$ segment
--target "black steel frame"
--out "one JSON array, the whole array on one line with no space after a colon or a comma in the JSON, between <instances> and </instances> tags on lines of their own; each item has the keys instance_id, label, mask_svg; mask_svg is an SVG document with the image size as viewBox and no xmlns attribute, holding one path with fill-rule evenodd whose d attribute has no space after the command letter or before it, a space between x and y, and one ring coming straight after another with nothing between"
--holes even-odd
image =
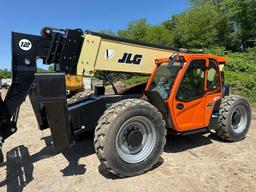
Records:
<instances>
[{"instance_id":1,"label":"black steel frame","mask_svg":"<svg viewBox=\"0 0 256 192\"><path fill-rule=\"evenodd\" d=\"M68 105L67 103L65 81L65 74L76 74L77 63L79 58L82 45L84 40L83 31L79 29L71 30L58 30L50 28L43 28L41 36L12 32L12 84L8 91L4 101L0 96L0 162L3 161L1 148L3 141L17 131L17 123L20 106L28 94L40 129L45 129L50 127L55 147L66 147L72 144L77 136L87 131L91 131L95 128L96 123L107 107L120 100L128 98L134 98L139 97L139 94L131 95L114 95L110 96L102 95L96 95L89 97ZM37 67L36 62L38 58L43 59L43 64L54 64L56 73L37 73ZM32 46L30 50L23 50L19 45L20 41L25 40L30 42Z\"/></svg>"},{"instance_id":2,"label":"black steel frame","mask_svg":"<svg viewBox=\"0 0 256 192\"><path fill-rule=\"evenodd\" d=\"M0 97L0 143L3 143L5 139L12 135L16 131L17 127L16 125L20 106L28 94L30 95L31 101L37 117L39 113L41 113L38 102L33 95L33 89L36 89L43 82L39 83L41 75L39 75L36 82L35 80L37 70L36 61L39 58L43 59L43 64L55 64L57 72L62 72L64 73L60 79L63 78L65 73L76 74L76 67L83 41L83 32L79 29L73 30L51 30L50 33L45 33L41 36L12 32L12 84L8 91L4 101ZM31 43L31 48L27 50L22 49L19 44L24 39ZM44 83L55 83L50 80L53 76L52 74L48 74L48 78ZM65 85L65 81L61 83ZM65 91L61 94L65 95ZM41 121L45 121L45 119Z\"/></svg>"}]
</instances>

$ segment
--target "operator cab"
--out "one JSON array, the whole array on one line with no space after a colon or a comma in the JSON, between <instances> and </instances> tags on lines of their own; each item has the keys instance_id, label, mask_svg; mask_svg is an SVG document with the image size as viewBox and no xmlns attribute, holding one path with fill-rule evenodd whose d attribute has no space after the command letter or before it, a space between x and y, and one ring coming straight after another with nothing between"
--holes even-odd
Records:
<instances>
[{"instance_id":1,"label":"operator cab","mask_svg":"<svg viewBox=\"0 0 256 192\"><path fill-rule=\"evenodd\" d=\"M217 118L212 119L218 111L222 96L222 82L219 64L219 60L223 63L227 62L222 57L218 57L206 54L186 54L180 55L176 53L168 59L164 59L156 60L156 67L151 77L148 82L146 90L150 98L148 99L155 105L157 102L157 108L161 111L165 113L166 119L171 119L171 122L166 124L173 128L178 132L181 132L208 127L211 122L217 120ZM160 108L158 103L162 103ZM161 98L162 102L158 102ZM157 100L156 97L160 97Z\"/></svg>"}]
</instances>

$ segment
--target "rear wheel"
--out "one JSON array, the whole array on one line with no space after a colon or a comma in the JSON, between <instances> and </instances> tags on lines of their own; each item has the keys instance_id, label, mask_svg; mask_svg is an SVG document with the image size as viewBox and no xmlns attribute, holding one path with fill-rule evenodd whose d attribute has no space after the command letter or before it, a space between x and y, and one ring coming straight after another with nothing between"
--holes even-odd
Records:
<instances>
[{"instance_id":1,"label":"rear wheel","mask_svg":"<svg viewBox=\"0 0 256 192\"><path fill-rule=\"evenodd\" d=\"M154 164L156 164L163 150L166 134L165 123L160 112L152 105L145 101L137 99L128 99L119 102L108 108L100 119L96 128L94 142L97 155L102 164L111 172L120 176L132 176L144 173L152 168Z\"/></svg>"},{"instance_id":2,"label":"rear wheel","mask_svg":"<svg viewBox=\"0 0 256 192\"><path fill-rule=\"evenodd\" d=\"M245 98L239 96L233 95L229 96L226 96L223 100L220 108L219 115L218 127L216 130L216 134L221 138L228 141L239 141L245 138L249 128L251 120L251 109L249 104Z\"/></svg>"}]
</instances>

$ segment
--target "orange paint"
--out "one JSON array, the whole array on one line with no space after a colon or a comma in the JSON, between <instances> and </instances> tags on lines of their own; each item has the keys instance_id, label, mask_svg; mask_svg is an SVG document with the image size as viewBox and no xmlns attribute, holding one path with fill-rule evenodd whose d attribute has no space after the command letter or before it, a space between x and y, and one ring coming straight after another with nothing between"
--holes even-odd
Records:
<instances>
[{"instance_id":1,"label":"orange paint","mask_svg":"<svg viewBox=\"0 0 256 192\"><path fill-rule=\"evenodd\" d=\"M208 72L207 67L204 73L204 93L203 97L187 102L179 101L176 99L176 95L180 86L180 84L187 69L192 60L202 59L206 61L206 68L209 64L209 59L214 59L218 63L226 63L227 59L223 57L216 56L208 54L196 54L178 53L183 56L185 60L185 62L182 68L178 73L175 80L168 99L167 99L166 103L168 107L169 112L173 127L177 132L181 132L193 130L205 127L207 127L211 118L212 113L214 105L218 100L222 98L222 87L220 71L218 69L217 73L218 75L219 89L213 92L207 91L207 78ZM152 81L157 71L159 65L170 60L169 58L162 58L156 60L156 66L149 79L146 87L146 91L148 91L150 87ZM182 109L178 109L176 105L182 105L185 107Z\"/></svg>"}]
</instances>

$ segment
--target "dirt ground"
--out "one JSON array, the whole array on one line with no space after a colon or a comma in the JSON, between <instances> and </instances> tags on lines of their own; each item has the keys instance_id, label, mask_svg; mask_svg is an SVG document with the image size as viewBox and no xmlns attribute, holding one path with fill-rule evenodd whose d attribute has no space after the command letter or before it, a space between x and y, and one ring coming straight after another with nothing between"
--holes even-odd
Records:
<instances>
[{"instance_id":1,"label":"dirt ground","mask_svg":"<svg viewBox=\"0 0 256 192\"><path fill-rule=\"evenodd\" d=\"M253 118L250 130L246 139L241 142L233 143L226 143L219 140L211 134L186 136L187 137L168 136L166 146L162 157L162 161L152 170L142 175L134 177L120 179L103 170L94 152L92 137L90 137L68 149L61 152L54 150L51 142L50 131L48 130L41 131L37 128L37 124L28 98L22 106L18 124L18 132L5 141L4 146L4 151L6 154L4 165L0 167L0 191L16 192L23 191L35 192L42 191L49 192L56 191L60 192L83 191L93 192L93 191L142 192L159 191L163 192L180 191L247 191L251 192L256 191L256 112L254 109Z\"/></svg>"}]
</instances>

